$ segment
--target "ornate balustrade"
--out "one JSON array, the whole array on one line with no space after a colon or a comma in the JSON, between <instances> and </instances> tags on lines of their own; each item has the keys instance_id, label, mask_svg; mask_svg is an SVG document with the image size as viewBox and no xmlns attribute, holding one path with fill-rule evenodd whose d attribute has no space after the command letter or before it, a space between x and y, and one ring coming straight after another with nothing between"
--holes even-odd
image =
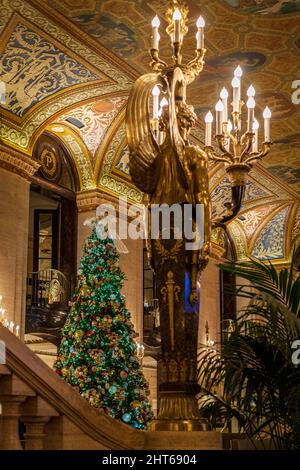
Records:
<instances>
[{"instance_id":1,"label":"ornate balustrade","mask_svg":"<svg viewBox=\"0 0 300 470\"><path fill-rule=\"evenodd\" d=\"M0 339L6 344L6 365L0 365L0 401L2 410L1 414L0 437L0 449L133 449L144 448L145 433L133 429L106 416L101 416L74 390L57 375L45 364L23 343L4 327L0 326Z\"/></svg>"},{"instance_id":2,"label":"ornate balustrade","mask_svg":"<svg viewBox=\"0 0 300 470\"><path fill-rule=\"evenodd\" d=\"M136 430L107 416L99 415L85 400L42 361L23 343L6 328L0 325L0 340L6 344L6 364L0 364L0 402L1 406L0 423L0 450L71 450L140 449L207 449L216 450L222 448L222 435L216 432L204 431L190 433L182 432L148 432Z\"/></svg>"}]
</instances>

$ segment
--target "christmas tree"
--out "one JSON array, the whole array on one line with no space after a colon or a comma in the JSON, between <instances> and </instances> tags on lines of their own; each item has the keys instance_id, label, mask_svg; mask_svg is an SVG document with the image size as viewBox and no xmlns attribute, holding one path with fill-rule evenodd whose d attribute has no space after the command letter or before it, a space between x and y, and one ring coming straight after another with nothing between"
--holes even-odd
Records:
<instances>
[{"instance_id":1,"label":"christmas tree","mask_svg":"<svg viewBox=\"0 0 300 470\"><path fill-rule=\"evenodd\" d=\"M101 412L129 424L135 428L145 429L152 418L151 408L147 397L149 393L148 385L145 379L136 353L137 349L133 338L134 332L129 313L125 305L125 299L121 292L124 276L119 266L119 255L112 239L108 236L108 228L99 219L95 218L89 222L93 229L92 235L86 240L81 260L77 287L71 303L71 308L65 325L62 331L62 336L58 358L55 364L56 371L62 378L78 390L82 397L86 398L92 406L97 408Z\"/></svg>"}]
</instances>

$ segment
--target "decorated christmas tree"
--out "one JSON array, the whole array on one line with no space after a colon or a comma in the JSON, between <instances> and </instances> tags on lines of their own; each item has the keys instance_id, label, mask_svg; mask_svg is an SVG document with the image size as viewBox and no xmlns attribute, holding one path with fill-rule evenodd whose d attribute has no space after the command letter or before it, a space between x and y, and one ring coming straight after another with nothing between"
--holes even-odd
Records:
<instances>
[{"instance_id":1,"label":"decorated christmas tree","mask_svg":"<svg viewBox=\"0 0 300 470\"><path fill-rule=\"evenodd\" d=\"M81 260L77 288L72 300L70 312L63 330L59 353L55 366L57 373L70 384L99 411L139 429L145 429L152 418L151 408L147 397L149 393L148 385L144 377L137 355L137 348L134 339L134 332L129 313L125 305L125 299L121 292L124 276L119 266L119 255L116 249L114 241L108 236L108 228L99 219L95 218L89 221L93 231L92 235L86 240Z\"/></svg>"}]
</instances>

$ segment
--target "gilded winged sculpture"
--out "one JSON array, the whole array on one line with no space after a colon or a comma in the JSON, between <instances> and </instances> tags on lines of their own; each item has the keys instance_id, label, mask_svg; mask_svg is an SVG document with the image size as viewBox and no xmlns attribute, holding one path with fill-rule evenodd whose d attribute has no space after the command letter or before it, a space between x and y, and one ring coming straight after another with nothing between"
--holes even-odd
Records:
<instances>
[{"instance_id":1,"label":"gilded winged sculpture","mask_svg":"<svg viewBox=\"0 0 300 470\"><path fill-rule=\"evenodd\" d=\"M196 252L187 252L187 268L191 275L190 303L195 303L197 272L206 265L209 253L210 243L211 212L208 185L208 164L206 155L201 149L189 142L189 133L197 118L192 107L185 102L185 91L188 80L180 66L164 74L152 73L143 75L135 82L128 101L126 117L126 129L130 154L129 166L132 179L136 186L146 194L146 201L149 207L154 204L166 204L170 206L174 204L202 204L204 208L204 241L201 249ZM161 114L155 127L149 111L151 92L153 88L157 84L161 87L162 93L168 98L168 106L164 106L161 110ZM159 143L155 135L155 129L164 136L163 141ZM148 239L148 250L151 261L152 245Z\"/></svg>"}]
</instances>

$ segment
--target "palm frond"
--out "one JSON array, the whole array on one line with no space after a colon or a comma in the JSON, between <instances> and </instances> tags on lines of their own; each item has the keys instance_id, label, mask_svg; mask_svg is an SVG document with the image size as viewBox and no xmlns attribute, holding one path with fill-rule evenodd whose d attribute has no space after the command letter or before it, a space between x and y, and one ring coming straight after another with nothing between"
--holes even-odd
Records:
<instances>
[{"instance_id":1,"label":"palm frond","mask_svg":"<svg viewBox=\"0 0 300 470\"><path fill-rule=\"evenodd\" d=\"M292 256L290 267L282 269L279 273L270 261L260 261L254 258L250 258L247 262L234 263L228 262L220 265L221 269L234 274L249 281L252 287L261 293L265 293L270 295L277 300L288 307L292 312L298 316L300 315L300 274L295 275L295 268L296 258L294 252ZM240 286L238 295L247 295L252 296L256 293L247 291L247 286Z\"/></svg>"},{"instance_id":2,"label":"palm frond","mask_svg":"<svg viewBox=\"0 0 300 470\"><path fill-rule=\"evenodd\" d=\"M299 315L300 293L300 276L295 276L293 266L278 273L272 264L250 259L249 262L235 265L228 263L220 267L250 281L250 287L236 289L236 295L243 295L250 300L249 305L239 314L234 330L219 350L202 349L199 354L199 383L207 400L202 400L201 411L215 417L213 422L217 423L217 412L225 423L234 417L238 420L242 432L245 432L250 439L269 439L274 447L278 449L300 448L300 367L296 367L292 362L292 344L295 339L300 339L300 320Z\"/></svg>"}]
</instances>

